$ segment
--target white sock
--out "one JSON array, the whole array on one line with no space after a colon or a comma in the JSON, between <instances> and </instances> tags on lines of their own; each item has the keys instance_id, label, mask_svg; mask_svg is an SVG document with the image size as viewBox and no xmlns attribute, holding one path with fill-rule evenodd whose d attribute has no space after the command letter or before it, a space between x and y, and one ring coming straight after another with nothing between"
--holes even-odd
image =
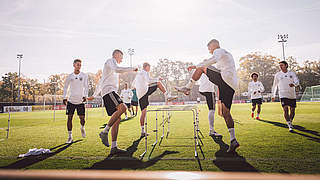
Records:
<instances>
[{"instance_id":1,"label":"white sock","mask_svg":"<svg viewBox=\"0 0 320 180\"><path fill-rule=\"evenodd\" d=\"M68 131L68 134L71 139L72 137L72 131Z\"/></svg>"},{"instance_id":2,"label":"white sock","mask_svg":"<svg viewBox=\"0 0 320 180\"><path fill-rule=\"evenodd\" d=\"M111 148L117 147L117 141L112 141Z\"/></svg>"},{"instance_id":3,"label":"white sock","mask_svg":"<svg viewBox=\"0 0 320 180\"><path fill-rule=\"evenodd\" d=\"M186 86L186 88L191 89L193 89L191 88L195 85L196 81L192 79L190 79L190 80Z\"/></svg>"},{"instance_id":4,"label":"white sock","mask_svg":"<svg viewBox=\"0 0 320 180\"><path fill-rule=\"evenodd\" d=\"M210 132L214 132L214 116L215 110L209 110L208 116L209 124Z\"/></svg>"},{"instance_id":5,"label":"white sock","mask_svg":"<svg viewBox=\"0 0 320 180\"><path fill-rule=\"evenodd\" d=\"M235 132L234 128L229 128L228 131L229 129L230 137L230 143L233 139L237 139L235 137Z\"/></svg>"},{"instance_id":6,"label":"white sock","mask_svg":"<svg viewBox=\"0 0 320 180\"><path fill-rule=\"evenodd\" d=\"M85 126L81 125L81 129L84 129L84 127Z\"/></svg>"},{"instance_id":7,"label":"white sock","mask_svg":"<svg viewBox=\"0 0 320 180\"><path fill-rule=\"evenodd\" d=\"M103 129L102 133L103 132L104 133L108 133L110 128L108 125Z\"/></svg>"},{"instance_id":8,"label":"white sock","mask_svg":"<svg viewBox=\"0 0 320 180\"><path fill-rule=\"evenodd\" d=\"M141 126L141 133L145 133L144 126Z\"/></svg>"}]
</instances>

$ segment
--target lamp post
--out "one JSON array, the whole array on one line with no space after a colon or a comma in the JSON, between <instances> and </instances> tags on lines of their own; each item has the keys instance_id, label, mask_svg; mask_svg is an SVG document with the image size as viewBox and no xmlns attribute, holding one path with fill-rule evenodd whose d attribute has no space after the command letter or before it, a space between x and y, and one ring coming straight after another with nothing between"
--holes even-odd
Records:
<instances>
[{"instance_id":1,"label":"lamp post","mask_svg":"<svg viewBox=\"0 0 320 180\"><path fill-rule=\"evenodd\" d=\"M18 77L19 75L18 82L18 102L20 102L20 75L21 65L21 61L23 57L23 54L17 54L17 56L19 63L19 73Z\"/></svg>"},{"instance_id":2,"label":"lamp post","mask_svg":"<svg viewBox=\"0 0 320 180\"><path fill-rule=\"evenodd\" d=\"M132 67L132 57L134 54L134 49L133 48L129 48L128 51L128 52L130 56L130 67Z\"/></svg>"},{"instance_id":3,"label":"lamp post","mask_svg":"<svg viewBox=\"0 0 320 180\"><path fill-rule=\"evenodd\" d=\"M288 34L283 34L285 35L278 35L278 42L281 42L282 43L283 57L284 62L285 60L285 56L284 47L284 43L288 41L285 39L288 39Z\"/></svg>"}]
</instances>

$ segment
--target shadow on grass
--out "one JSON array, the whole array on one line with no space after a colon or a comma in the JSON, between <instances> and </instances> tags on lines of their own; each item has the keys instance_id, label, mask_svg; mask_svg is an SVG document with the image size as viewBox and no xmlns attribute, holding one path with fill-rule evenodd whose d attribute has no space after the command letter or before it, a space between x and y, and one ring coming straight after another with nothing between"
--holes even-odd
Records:
<instances>
[{"instance_id":1,"label":"shadow on grass","mask_svg":"<svg viewBox=\"0 0 320 180\"><path fill-rule=\"evenodd\" d=\"M116 155L110 155L105 159L92 165L93 166L85 169L106 169L111 170L132 169L144 169L154 165L156 163L160 160L165 156L171 154L180 153L176 151L165 151L160 155L153 158L145 162L137 158L133 157L134 151L135 153L140 142L143 138L139 138L133 142L131 146L126 149L127 153Z\"/></svg>"},{"instance_id":2,"label":"shadow on grass","mask_svg":"<svg viewBox=\"0 0 320 180\"><path fill-rule=\"evenodd\" d=\"M53 152L46 154L25 157L20 160L17 161L13 163L3 167L0 167L0 169L22 169L32 165L41 161L46 160L46 159L55 155L65 150L71 146L72 144L83 141L81 140L77 140L70 144L65 143L52 148L50 148L50 152L51 151L56 150ZM59 149L57 149L58 147Z\"/></svg>"},{"instance_id":3,"label":"shadow on grass","mask_svg":"<svg viewBox=\"0 0 320 180\"><path fill-rule=\"evenodd\" d=\"M248 172L258 172L260 171L247 162L245 158L241 156L236 152L232 153L227 153L227 149L230 147L226 144L225 144L221 137L212 137L215 143L217 143L220 147L220 148L215 154L216 158L213 162L217 167L223 171L229 171Z\"/></svg>"},{"instance_id":4,"label":"shadow on grass","mask_svg":"<svg viewBox=\"0 0 320 180\"><path fill-rule=\"evenodd\" d=\"M135 116L129 117L127 118L129 119L122 119L120 120L120 124L124 122L128 121L136 117L136 114ZM107 123L105 125L104 123L101 127L100 125L100 129L102 129L106 127Z\"/></svg>"},{"instance_id":5,"label":"shadow on grass","mask_svg":"<svg viewBox=\"0 0 320 180\"><path fill-rule=\"evenodd\" d=\"M309 130L303 127L298 125L294 125L294 130L293 132L290 132L294 134L300 135L307 138L312 141L320 143L320 138L310 136L310 135L300 133L300 132L295 131L296 130L302 131L302 132L309 133L316 136L320 136L318 131ZM261 120L257 120L259 121L275 125L276 126L284 128L288 128L287 124L282 123L278 122L271 121L267 120L259 119Z\"/></svg>"}]
</instances>

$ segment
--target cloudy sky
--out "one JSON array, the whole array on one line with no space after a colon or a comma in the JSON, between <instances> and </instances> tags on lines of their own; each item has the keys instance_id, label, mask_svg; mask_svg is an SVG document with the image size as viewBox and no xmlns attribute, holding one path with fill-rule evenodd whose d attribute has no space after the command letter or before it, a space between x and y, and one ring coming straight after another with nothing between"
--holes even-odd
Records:
<instances>
[{"instance_id":1,"label":"cloudy sky","mask_svg":"<svg viewBox=\"0 0 320 180\"><path fill-rule=\"evenodd\" d=\"M147 61L154 65L160 57L174 60L191 61L196 63L209 56L206 46L207 42L213 38L220 40L221 46L232 53L237 64L240 57L252 52L258 51L282 58L281 44L277 42L277 35L285 33L290 34L286 48L286 56L294 56L300 63L304 60L320 60L320 38L319 34L320 26L320 0L270 0L266 1L248 0L115 0L67 0L0 0L0 74L18 71L17 53L24 53L21 72L26 76L42 80L53 74L73 71L72 62L75 58L83 59L83 72L95 72L103 67L105 60L111 56L112 51L116 48L125 51L123 66L129 65L128 48L134 48L133 65L137 65Z\"/></svg>"}]
</instances>

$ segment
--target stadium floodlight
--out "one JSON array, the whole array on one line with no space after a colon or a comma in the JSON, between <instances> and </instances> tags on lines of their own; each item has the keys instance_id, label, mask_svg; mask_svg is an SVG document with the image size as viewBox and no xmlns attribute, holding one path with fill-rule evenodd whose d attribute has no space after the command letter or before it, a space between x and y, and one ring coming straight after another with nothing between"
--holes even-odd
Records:
<instances>
[{"instance_id":1,"label":"stadium floodlight","mask_svg":"<svg viewBox=\"0 0 320 180\"><path fill-rule=\"evenodd\" d=\"M130 56L130 67L132 67L132 56L133 56L135 51L134 50L133 48L130 48L129 47L128 52Z\"/></svg>"},{"instance_id":2,"label":"stadium floodlight","mask_svg":"<svg viewBox=\"0 0 320 180\"><path fill-rule=\"evenodd\" d=\"M54 83L54 105L53 108L54 110L53 117L54 122L56 118L56 111L55 113L56 107L56 87L58 83L59 82L52 82L53 85Z\"/></svg>"},{"instance_id":3,"label":"stadium floodlight","mask_svg":"<svg viewBox=\"0 0 320 180\"><path fill-rule=\"evenodd\" d=\"M19 70L18 75L19 73L18 77L19 75L18 82L18 102L20 102L20 77L21 65L21 61L23 57L23 54L17 54L17 58L19 62Z\"/></svg>"},{"instance_id":4,"label":"stadium floodlight","mask_svg":"<svg viewBox=\"0 0 320 180\"><path fill-rule=\"evenodd\" d=\"M278 42L281 42L282 43L283 57L284 62L285 60L285 56L284 47L284 43L287 42L288 36L288 34L283 34L285 35L278 35Z\"/></svg>"}]
</instances>

